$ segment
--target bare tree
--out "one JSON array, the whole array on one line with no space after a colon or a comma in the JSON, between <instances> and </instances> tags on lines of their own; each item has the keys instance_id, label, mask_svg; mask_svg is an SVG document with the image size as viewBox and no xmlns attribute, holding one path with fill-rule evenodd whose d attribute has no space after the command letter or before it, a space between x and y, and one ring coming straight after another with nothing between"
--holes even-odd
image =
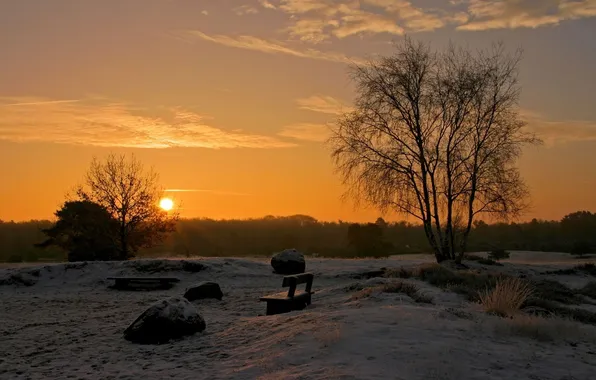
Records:
<instances>
[{"instance_id":1,"label":"bare tree","mask_svg":"<svg viewBox=\"0 0 596 380\"><path fill-rule=\"evenodd\" d=\"M395 54L353 68L353 78L358 86L354 109L340 116L329 141L336 167L348 189L346 195L373 205L384 211L391 210L416 218L423 224L425 233L438 261L451 260L461 262L474 217L479 214L490 214L502 218L518 215L524 208L528 193L515 165L524 144L540 142L534 136L525 133L517 109L519 90L516 71L522 53L508 54L500 43L487 51L472 52L452 45L443 52L433 52L427 45L407 39L397 45Z\"/></svg>"},{"instance_id":2,"label":"bare tree","mask_svg":"<svg viewBox=\"0 0 596 380\"><path fill-rule=\"evenodd\" d=\"M159 208L158 203L163 193L160 187L158 175L152 168L146 172L141 162L132 155L129 160L125 155L118 155L110 154L103 163L94 158L86 175L84 183L77 191L77 195L83 200L94 202L104 207L118 222L118 232L115 238L119 247L119 258L124 260L130 258L141 248L150 247L162 241L167 234L175 230L175 224L179 216L176 212L170 213Z\"/></svg>"}]
</instances>

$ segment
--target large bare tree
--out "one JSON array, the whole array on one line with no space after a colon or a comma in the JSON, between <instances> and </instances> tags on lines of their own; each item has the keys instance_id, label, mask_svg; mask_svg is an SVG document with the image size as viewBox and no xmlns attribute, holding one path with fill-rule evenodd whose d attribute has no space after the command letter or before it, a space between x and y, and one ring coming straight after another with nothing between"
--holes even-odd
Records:
<instances>
[{"instance_id":1,"label":"large bare tree","mask_svg":"<svg viewBox=\"0 0 596 380\"><path fill-rule=\"evenodd\" d=\"M163 192L159 185L159 176L152 168L146 170L141 162L132 154L129 159L124 155L117 155L111 154L103 161L94 158L86 175L84 183L77 191L77 195L83 200L94 202L104 207L118 223L117 232L115 238L119 247L119 258L124 260L133 256L139 248L152 246L165 238L167 234L175 230L175 225L178 218L178 212L170 212L160 209L159 202Z\"/></svg>"},{"instance_id":2,"label":"large bare tree","mask_svg":"<svg viewBox=\"0 0 596 380\"><path fill-rule=\"evenodd\" d=\"M384 211L393 210L417 219L423 224L425 233L438 261L451 260L461 261L475 216L486 213L501 218L518 215L525 208L528 192L515 165L524 144L540 142L534 136L526 133L517 108L519 93L517 69L522 53L508 54L502 44L495 44L490 50L474 52L451 45L443 51L432 51L428 45L407 38L396 46L396 53L352 68L357 91L354 109L340 116L329 141L336 167L348 189L346 195L373 205Z\"/></svg>"}]
</instances>

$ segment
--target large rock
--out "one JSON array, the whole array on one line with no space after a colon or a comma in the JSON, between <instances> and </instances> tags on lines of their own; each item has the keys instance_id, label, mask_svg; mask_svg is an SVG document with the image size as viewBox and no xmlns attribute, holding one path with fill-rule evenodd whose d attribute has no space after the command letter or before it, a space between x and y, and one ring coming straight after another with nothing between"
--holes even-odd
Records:
<instances>
[{"instance_id":1,"label":"large rock","mask_svg":"<svg viewBox=\"0 0 596 380\"><path fill-rule=\"evenodd\" d=\"M183 297L190 301L208 298L213 298L221 300L223 296L223 292L222 292L220 287L217 283L205 281L191 287L187 288L187 289Z\"/></svg>"},{"instance_id":2,"label":"large rock","mask_svg":"<svg viewBox=\"0 0 596 380\"><path fill-rule=\"evenodd\" d=\"M295 249L287 249L274 255L271 260L271 265L276 273L281 274L288 275L295 274L304 273L306 268L305 258L303 254Z\"/></svg>"},{"instance_id":3,"label":"large rock","mask_svg":"<svg viewBox=\"0 0 596 380\"><path fill-rule=\"evenodd\" d=\"M195 307L187 299L180 297L172 297L158 302L152 305L133 322L124 332L124 338L134 343L149 344L159 344L168 342L170 340L193 334L202 331L206 328L206 323Z\"/></svg>"}]
</instances>

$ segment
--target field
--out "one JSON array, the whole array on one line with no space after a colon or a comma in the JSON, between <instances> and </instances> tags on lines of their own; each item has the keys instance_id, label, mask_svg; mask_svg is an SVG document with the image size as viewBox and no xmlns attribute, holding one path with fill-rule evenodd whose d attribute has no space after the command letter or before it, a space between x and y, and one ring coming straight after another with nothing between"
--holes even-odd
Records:
<instances>
[{"instance_id":1,"label":"field","mask_svg":"<svg viewBox=\"0 0 596 380\"><path fill-rule=\"evenodd\" d=\"M0 379L76 378L81 379L482 379L592 379L596 370L596 300L590 296L588 284L596 280L592 267L566 254L534 252L515 252L500 266L466 262L472 269L460 271L434 265L429 255L412 255L382 259L333 259L307 258L307 270L315 274L313 302L306 310L264 317L265 305L257 300L260 296L281 290L281 276L272 273L268 259L229 258L180 259L58 264L4 264L0 271L0 338ZM194 302L208 324L204 332L160 346L135 345L121 338L123 330L152 303L168 296L181 295L187 286L203 280L218 281L224 293L223 301L206 300ZM498 274L524 279L535 284L535 297L525 311L506 317L486 313L477 298ZM106 277L113 275L159 275L179 277L181 281L173 289L154 291L120 291L109 289Z\"/></svg>"}]
</instances>

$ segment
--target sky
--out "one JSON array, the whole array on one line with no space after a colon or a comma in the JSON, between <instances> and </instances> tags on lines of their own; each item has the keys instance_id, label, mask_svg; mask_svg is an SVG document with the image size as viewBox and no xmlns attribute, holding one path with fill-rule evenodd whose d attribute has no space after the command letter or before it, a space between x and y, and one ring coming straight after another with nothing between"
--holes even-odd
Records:
<instances>
[{"instance_id":1,"label":"sky","mask_svg":"<svg viewBox=\"0 0 596 380\"><path fill-rule=\"evenodd\" d=\"M344 190L323 142L337 114L349 108L355 95L348 68L378 54L389 55L404 35L430 43L432 48L440 49L450 42L479 49L501 40L509 51L523 47L524 55L520 67L521 96L520 112L545 144L526 149L518 165L531 191L531 207L522 218L560 219L565 214L579 210L596 211L596 74L596 0L108 0L0 0L0 220L50 219L68 191L81 181L92 158L114 153L134 153L145 165L154 167L166 189L186 190L169 193L181 208L181 217L244 218L277 215L307 214L322 220L372 221L380 214L371 208L357 208L340 198ZM387 215L387 220L401 219L395 215Z\"/></svg>"}]
</instances>

